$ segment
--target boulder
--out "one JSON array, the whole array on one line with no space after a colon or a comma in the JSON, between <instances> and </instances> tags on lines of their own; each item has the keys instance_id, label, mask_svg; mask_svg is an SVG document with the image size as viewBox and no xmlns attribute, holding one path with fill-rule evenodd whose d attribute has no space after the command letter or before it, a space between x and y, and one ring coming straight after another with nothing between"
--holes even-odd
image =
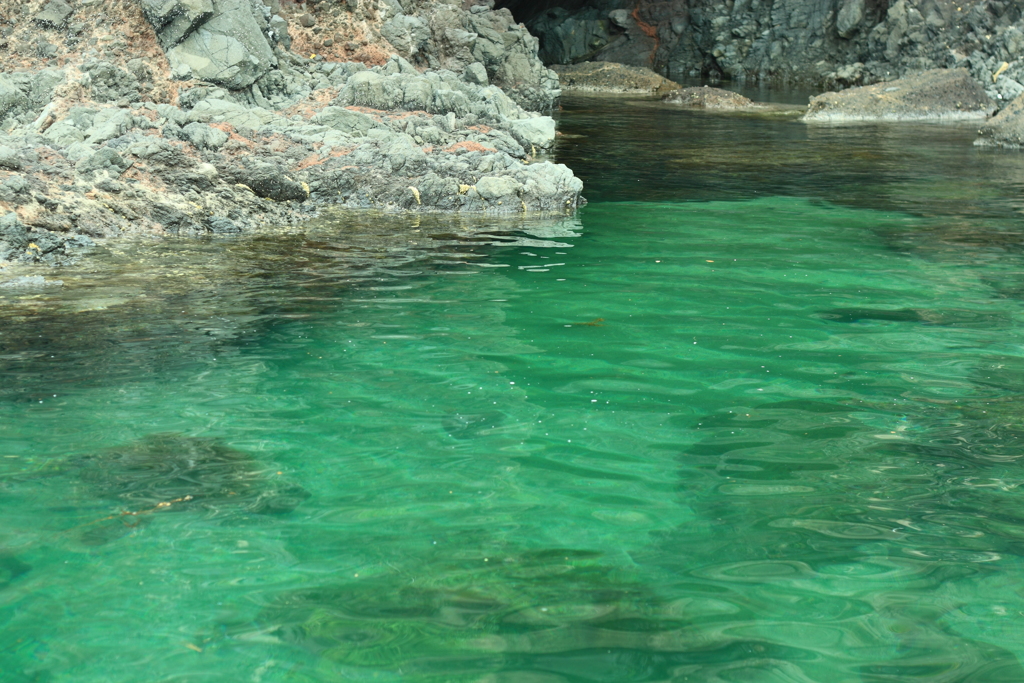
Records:
<instances>
[{"instance_id":1,"label":"boulder","mask_svg":"<svg viewBox=\"0 0 1024 683\"><path fill-rule=\"evenodd\" d=\"M15 213L11 212L0 216L0 261L7 261L22 253L29 244L27 227L20 221Z\"/></svg>"},{"instance_id":2,"label":"boulder","mask_svg":"<svg viewBox=\"0 0 1024 683\"><path fill-rule=\"evenodd\" d=\"M419 17L399 14L387 21L381 28L381 35L399 51L412 57L416 55L427 46L431 36L431 30L425 21Z\"/></svg>"},{"instance_id":3,"label":"boulder","mask_svg":"<svg viewBox=\"0 0 1024 683\"><path fill-rule=\"evenodd\" d=\"M328 106L312 118L313 122L350 135L365 136L369 130L376 128L386 128L386 126L367 114L335 106Z\"/></svg>"},{"instance_id":4,"label":"boulder","mask_svg":"<svg viewBox=\"0 0 1024 683\"><path fill-rule=\"evenodd\" d=\"M51 0L34 18L35 22L46 28L63 28L74 12L73 8L61 0Z\"/></svg>"},{"instance_id":5,"label":"boulder","mask_svg":"<svg viewBox=\"0 0 1024 683\"><path fill-rule=\"evenodd\" d=\"M680 85L661 76L648 68L629 66L612 62L583 62L578 64L568 65L553 65L551 69L557 73L562 89L568 91L636 93L664 92L679 89Z\"/></svg>"},{"instance_id":6,"label":"boulder","mask_svg":"<svg viewBox=\"0 0 1024 683\"><path fill-rule=\"evenodd\" d=\"M517 140L526 148L533 146L539 149L546 149L553 145L555 138L555 121L549 116L538 116L530 118L514 121L509 124L510 131Z\"/></svg>"},{"instance_id":7,"label":"boulder","mask_svg":"<svg viewBox=\"0 0 1024 683\"><path fill-rule=\"evenodd\" d=\"M297 181L286 175L281 167L272 163L259 162L250 167L242 169L238 175L240 182L250 188L257 196L278 201L303 201L309 197L309 189L304 183Z\"/></svg>"},{"instance_id":8,"label":"boulder","mask_svg":"<svg viewBox=\"0 0 1024 683\"><path fill-rule=\"evenodd\" d=\"M109 147L103 147L96 152L81 159L76 165L76 172L81 175L85 175L104 171L118 176L131 165L115 150Z\"/></svg>"},{"instance_id":9,"label":"boulder","mask_svg":"<svg viewBox=\"0 0 1024 683\"><path fill-rule=\"evenodd\" d=\"M16 171L21 169L23 164L17 152L14 148L0 144L0 169Z\"/></svg>"},{"instance_id":10,"label":"boulder","mask_svg":"<svg viewBox=\"0 0 1024 683\"><path fill-rule=\"evenodd\" d=\"M1015 99L995 116L984 124L979 131L979 138L975 141L975 145L982 146L996 146L1014 149L1024 148L1024 94Z\"/></svg>"},{"instance_id":11,"label":"boulder","mask_svg":"<svg viewBox=\"0 0 1024 683\"><path fill-rule=\"evenodd\" d=\"M828 93L812 97L803 121L912 120L943 119L948 120L982 118L989 116L995 109L993 102L966 69L934 69L893 81Z\"/></svg>"},{"instance_id":12,"label":"boulder","mask_svg":"<svg viewBox=\"0 0 1024 683\"><path fill-rule=\"evenodd\" d=\"M0 73L0 120L11 114L18 114L29 102L28 98L25 93L11 77L3 73Z\"/></svg>"},{"instance_id":13,"label":"boulder","mask_svg":"<svg viewBox=\"0 0 1024 683\"><path fill-rule=\"evenodd\" d=\"M844 0L836 18L836 29L838 34L844 38L849 38L858 28L864 17L865 5L865 0Z\"/></svg>"},{"instance_id":14,"label":"boulder","mask_svg":"<svg viewBox=\"0 0 1024 683\"><path fill-rule=\"evenodd\" d=\"M212 16L214 9L212 0L140 0L145 15L154 27L162 47L167 50L181 42L197 27Z\"/></svg>"},{"instance_id":15,"label":"boulder","mask_svg":"<svg viewBox=\"0 0 1024 683\"><path fill-rule=\"evenodd\" d=\"M166 52L173 74L179 78L198 78L235 90L246 88L276 65L277 61L272 49L258 22L253 5L247 0L213 0L213 15L181 42Z\"/></svg>"},{"instance_id":16,"label":"boulder","mask_svg":"<svg viewBox=\"0 0 1024 683\"><path fill-rule=\"evenodd\" d=\"M475 186L480 196L488 201L497 201L497 200L514 198L521 189L521 184L509 177L486 176L479 179Z\"/></svg>"},{"instance_id":17,"label":"boulder","mask_svg":"<svg viewBox=\"0 0 1024 683\"><path fill-rule=\"evenodd\" d=\"M221 130L199 122L192 122L183 127L182 132L185 138L198 149L206 149L215 151L219 149L226 143L229 138L228 134Z\"/></svg>"}]
</instances>

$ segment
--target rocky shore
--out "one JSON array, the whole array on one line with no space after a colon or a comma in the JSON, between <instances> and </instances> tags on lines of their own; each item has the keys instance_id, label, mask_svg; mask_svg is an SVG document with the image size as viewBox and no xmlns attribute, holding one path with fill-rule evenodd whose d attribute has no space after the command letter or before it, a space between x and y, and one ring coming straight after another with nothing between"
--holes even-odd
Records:
<instances>
[{"instance_id":1,"label":"rocky shore","mask_svg":"<svg viewBox=\"0 0 1024 683\"><path fill-rule=\"evenodd\" d=\"M802 83L831 90L880 82L935 68L966 68L993 100L1009 102L1024 91L1024 10L1019 3L1002 0L895 0L887 3L868 0L728 0L552 0L543 4L527 0L499 0L499 6L509 8L540 40L540 57L545 64L568 64L588 60L605 61L647 67L674 81L697 77L778 83Z\"/></svg>"},{"instance_id":2,"label":"rocky shore","mask_svg":"<svg viewBox=\"0 0 1024 683\"><path fill-rule=\"evenodd\" d=\"M548 115L559 94L557 77L536 59L536 40L504 10L462 3L376 0L298 4L273 0L120 0L114 2L45 0L0 8L0 263L62 264L95 240L129 234L190 235L245 232L258 225L295 223L330 205L412 212L462 212L504 215L571 213L581 202L582 183L565 167L543 159L555 138L555 121Z\"/></svg>"}]
</instances>

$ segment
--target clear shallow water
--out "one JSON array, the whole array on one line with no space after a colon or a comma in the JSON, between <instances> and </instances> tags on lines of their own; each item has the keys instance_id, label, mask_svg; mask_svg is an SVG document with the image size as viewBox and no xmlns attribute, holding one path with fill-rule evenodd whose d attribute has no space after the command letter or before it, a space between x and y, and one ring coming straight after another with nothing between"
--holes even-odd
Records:
<instances>
[{"instance_id":1,"label":"clear shallow water","mask_svg":"<svg viewBox=\"0 0 1024 683\"><path fill-rule=\"evenodd\" d=\"M104 255L95 270L65 274L61 292L5 296L0 397L0 673L3 681L572 681L740 681L749 682L1018 681L1024 679L1021 474L1022 268L1010 157L952 144L971 135L961 127L836 128L839 143L787 120L713 119L637 105L596 110L585 100L566 106L561 154L586 179L593 202L576 218L525 225L354 216L259 241L157 245ZM654 152L698 143L718 152L670 173ZM814 132L823 153L801 169L767 165ZM642 136L594 139L598 117L608 129L645 131ZM843 150L875 145L878 154L852 162Z\"/></svg>"}]
</instances>

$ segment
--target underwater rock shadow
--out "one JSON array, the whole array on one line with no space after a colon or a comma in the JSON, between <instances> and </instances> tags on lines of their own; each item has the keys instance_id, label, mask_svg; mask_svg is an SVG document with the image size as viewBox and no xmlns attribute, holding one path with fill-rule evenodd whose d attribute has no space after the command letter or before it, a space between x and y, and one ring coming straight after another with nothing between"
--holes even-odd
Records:
<instances>
[{"instance_id":1,"label":"underwater rock shadow","mask_svg":"<svg viewBox=\"0 0 1024 683\"><path fill-rule=\"evenodd\" d=\"M62 467L62 473L75 474L97 497L119 501L135 513L160 510L173 511L201 508L218 513L226 511L257 514L283 514L293 510L311 495L300 486L281 480L276 469L244 452L225 446L216 439L192 437L176 433L157 433L122 446L103 450L97 453L73 458Z\"/></svg>"}]
</instances>

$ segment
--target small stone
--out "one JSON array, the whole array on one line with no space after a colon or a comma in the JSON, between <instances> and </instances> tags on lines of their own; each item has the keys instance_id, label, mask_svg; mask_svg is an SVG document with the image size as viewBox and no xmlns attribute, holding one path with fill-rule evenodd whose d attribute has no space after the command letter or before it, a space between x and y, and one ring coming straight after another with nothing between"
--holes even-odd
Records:
<instances>
[{"instance_id":1,"label":"small stone","mask_svg":"<svg viewBox=\"0 0 1024 683\"><path fill-rule=\"evenodd\" d=\"M305 13L299 17L299 24L305 28L309 28L313 27L316 23L316 19L313 15L309 13Z\"/></svg>"},{"instance_id":2,"label":"small stone","mask_svg":"<svg viewBox=\"0 0 1024 683\"><path fill-rule=\"evenodd\" d=\"M327 38L329 39L324 40L323 42L323 46L327 48L333 47L334 43L333 39Z\"/></svg>"}]
</instances>

